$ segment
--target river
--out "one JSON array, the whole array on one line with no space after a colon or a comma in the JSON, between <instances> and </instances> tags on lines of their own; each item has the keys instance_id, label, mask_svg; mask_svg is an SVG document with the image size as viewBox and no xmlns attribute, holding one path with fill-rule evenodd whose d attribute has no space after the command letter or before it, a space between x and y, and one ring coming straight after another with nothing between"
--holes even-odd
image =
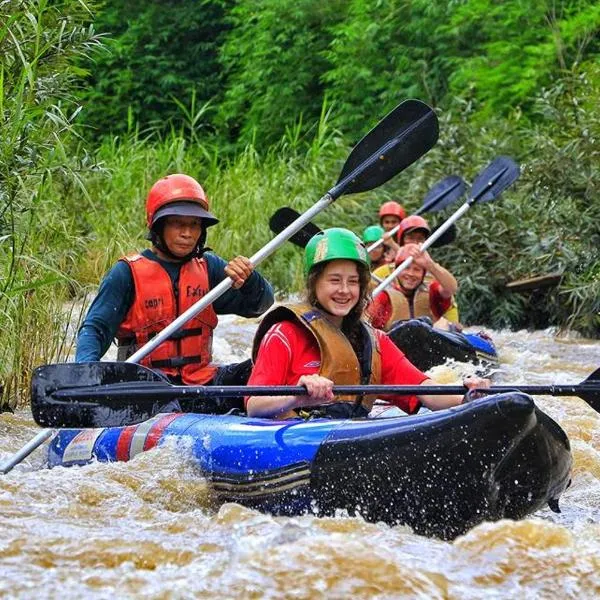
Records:
<instances>
[{"instance_id":1,"label":"river","mask_svg":"<svg viewBox=\"0 0 600 600\"><path fill-rule=\"evenodd\" d=\"M525 520L484 523L451 543L417 536L406 528L372 524L342 515L324 519L314 517L278 518L231 504L213 507L208 488L190 461L167 446L138 455L132 462L47 470L44 466L44 450L39 450L0 480L0 598L121 598L429 598L592 598L600 596L600 415L578 398L537 397L537 403L563 427L570 437L574 458L573 483L561 498L561 514L545 509ZM489 332L498 345L502 366L495 383L579 383L599 366L600 343L573 336L557 337L550 331L526 332ZM226 317L219 327L215 347L216 359L225 362L247 358L255 323ZM26 410L0 416L0 460L4 460L38 432ZM456 380L457 368L448 366L435 371L434 378L444 383Z\"/></svg>"}]
</instances>

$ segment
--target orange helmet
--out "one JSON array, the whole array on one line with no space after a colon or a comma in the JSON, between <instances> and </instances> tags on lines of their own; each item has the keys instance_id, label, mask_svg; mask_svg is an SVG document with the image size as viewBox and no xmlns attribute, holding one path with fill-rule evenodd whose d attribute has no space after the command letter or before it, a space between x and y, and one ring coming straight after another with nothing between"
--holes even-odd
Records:
<instances>
[{"instance_id":1,"label":"orange helmet","mask_svg":"<svg viewBox=\"0 0 600 600\"><path fill-rule=\"evenodd\" d=\"M381 205L379 210L379 214L380 222L383 217L389 215L395 216L402 220L406 217L406 213L403 207L398 202L392 201L388 201Z\"/></svg>"},{"instance_id":2,"label":"orange helmet","mask_svg":"<svg viewBox=\"0 0 600 600\"><path fill-rule=\"evenodd\" d=\"M428 238L431 233L431 229L427 221L423 217L416 215L412 215L402 220L398 232L398 238L400 245L402 245L404 236L407 233L416 230L423 230Z\"/></svg>"},{"instance_id":3,"label":"orange helmet","mask_svg":"<svg viewBox=\"0 0 600 600\"><path fill-rule=\"evenodd\" d=\"M194 178L184 174L174 174L163 177L154 184L148 194L146 201L146 211L147 223L149 230L162 217L173 215L200 217L205 228L218 223L218 219L209 212L209 204L204 190Z\"/></svg>"}]
</instances>

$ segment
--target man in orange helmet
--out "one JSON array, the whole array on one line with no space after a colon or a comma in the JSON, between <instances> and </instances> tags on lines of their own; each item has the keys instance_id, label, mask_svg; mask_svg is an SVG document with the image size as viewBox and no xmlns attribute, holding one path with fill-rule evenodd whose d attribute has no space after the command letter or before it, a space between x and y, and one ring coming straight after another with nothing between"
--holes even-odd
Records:
<instances>
[{"instance_id":1,"label":"man in orange helmet","mask_svg":"<svg viewBox=\"0 0 600 600\"><path fill-rule=\"evenodd\" d=\"M396 254L400 246L398 242L399 238L397 234L395 236L386 234L399 224L406 217L406 213L402 205L395 201L388 201L381 205L379 212L379 216L380 224L386 233L384 237L386 244L386 252L385 256L388 263L393 263Z\"/></svg>"},{"instance_id":2,"label":"man in orange helmet","mask_svg":"<svg viewBox=\"0 0 600 600\"><path fill-rule=\"evenodd\" d=\"M218 368L212 361L212 340L219 314L234 314L244 317L256 317L264 313L274 302L272 287L254 268L246 257L238 256L228 263L205 248L207 228L218 223L218 219L210 213L208 200L203 189L195 179L183 174L174 174L162 178L153 185L145 201L148 235L153 247L134 255L121 258L105 277L78 333L76 362L99 361L115 337L118 343L118 360L125 360L228 276L234 281L232 287L141 360L141 364L160 371L175 383L194 385L214 384L225 385L244 384L251 369L250 361Z\"/></svg>"},{"instance_id":3,"label":"man in orange helmet","mask_svg":"<svg viewBox=\"0 0 600 600\"><path fill-rule=\"evenodd\" d=\"M431 229L426 219L418 215L411 215L402 220L398 232L399 250L393 263L384 265L374 270L374 274L381 279L388 277L399 263L403 262L405 256L399 261L397 256L402 256L400 250L407 245L414 245L419 246L431 235ZM454 289L450 298L441 300L438 296L432 297L433 307L429 315L420 314L416 316L431 316L436 322L436 326L443 329L460 329L458 308L454 296L456 289ZM436 280L435 274L426 272L424 284L429 285ZM443 270L442 279L446 273L451 276L456 285L456 281L448 270L436 265ZM397 288L401 287L402 272L394 285ZM383 297L376 304L386 302L385 294L381 293ZM386 309L381 314L391 315L390 311ZM376 319L377 326L385 326ZM440 307L443 307L443 312L439 312ZM373 307L375 312L379 310ZM451 281L446 278L446 282Z\"/></svg>"},{"instance_id":4,"label":"man in orange helmet","mask_svg":"<svg viewBox=\"0 0 600 600\"><path fill-rule=\"evenodd\" d=\"M434 325L444 329L448 328L444 316L452 306L452 299L458 288L456 280L451 273L434 261L426 251L422 251L418 244L411 243L402 246L396 257L396 266L411 256L413 260L398 276L394 284L378 294L367 308L367 313L373 326L388 331L396 321L428 316L434 321Z\"/></svg>"}]
</instances>

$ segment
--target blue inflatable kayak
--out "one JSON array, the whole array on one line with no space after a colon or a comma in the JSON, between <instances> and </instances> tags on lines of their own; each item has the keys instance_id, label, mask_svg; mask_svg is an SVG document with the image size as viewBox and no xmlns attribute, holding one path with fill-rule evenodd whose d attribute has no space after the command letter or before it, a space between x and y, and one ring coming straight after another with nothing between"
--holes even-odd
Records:
<instances>
[{"instance_id":1,"label":"blue inflatable kayak","mask_svg":"<svg viewBox=\"0 0 600 600\"><path fill-rule=\"evenodd\" d=\"M518 393L491 396L441 412L384 419L336 420L327 419L278 421L230 415L162 414L139 425L99 429L61 429L49 447L49 465L82 465L91 461L128 461L138 453L152 449L169 438L182 441L182 452L190 453L220 501L238 503L278 515L318 514L331 515L341 508L370 521L410 525L417 533L451 539L484 520L518 519L549 504L557 510L559 497L569 483L572 460L567 434L549 417L536 407L531 397Z\"/></svg>"},{"instance_id":2,"label":"blue inflatable kayak","mask_svg":"<svg viewBox=\"0 0 600 600\"><path fill-rule=\"evenodd\" d=\"M414 319L400 322L393 326L388 335L414 365L423 371L444 363L449 359L461 362L468 362L477 366L477 372L481 375L488 375L492 369L499 366L497 351L491 339L482 333L468 334L440 330L421 320Z\"/></svg>"}]
</instances>

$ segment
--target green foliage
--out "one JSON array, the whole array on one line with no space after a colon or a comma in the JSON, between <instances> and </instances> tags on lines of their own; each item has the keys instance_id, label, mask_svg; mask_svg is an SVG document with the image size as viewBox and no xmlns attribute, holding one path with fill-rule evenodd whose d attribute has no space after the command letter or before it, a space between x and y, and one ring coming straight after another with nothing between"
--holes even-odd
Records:
<instances>
[{"instance_id":1,"label":"green foliage","mask_svg":"<svg viewBox=\"0 0 600 600\"><path fill-rule=\"evenodd\" d=\"M194 115L201 114L202 135L216 131L225 149L234 153L250 142L262 151L279 140L289 127L305 135L309 126L316 121L325 98L335 107L335 124L353 139L364 132L364 121L391 108L402 98L417 97L443 108L450 107L456 97L472 100L479 123L496 114L508 115L517 106L528 118L533 116L533 103L540 89L578 65L599 55L600 6L593 0L546 0L530 3L519 0L454 0L446 3L427 0L331 0L227 0L126 2L105 0L95 16L95 27L106 35L104 51L96 55L93 62L81 61L81 66L90 71L89 88L82 97L86 107L86 125L101 135L128 132L133 127L157 129L163 134L172 126L180 130L183 105ZM186 126L195 121L188 117Z\"/></svg>"},{"instance_id":2,"label":"green foliage","mask_svg":"<svg viewBox=\"0 0 600 600\"><path fill-rule=\"evenodd\" d=\"M598 271L600 259L599 241L600 204L597 200L600 189L599 152L597 146L600 124L595 105L600 92L598 67L590 65L587 73L575 73L542 93L534 105L536 113L545 117L543 124L532 127L516 114L509 121L500 119L488 120L488 126L483 130L470 120L461 121L468 113L444 115L442 129L452 140L453 156L451 161L464 176L471 177L496 155L506 153L514 156L522 162L522 176L515 186L493 204L473 207L458 224L459 238L454 245L435 251L435 257L451 268L460 283L459 300L462 317L466 322L486 323L494 327L573 327L590 336L600 336L600 312ZM507 281L554 272L565 272L560 287L521 295L512 294L504 288ZM437 148L426 156L435 163L447 160ZM419 169L427 167L419 162Z\"/></svg>"},{"instance_id":3,"label":"green foliage","mask_svg":"<svg viewBox=\"0 0 600 600\"><path fill-rule=\"evenodd\" d=\"M477 101L482 117L486 118L496 114L505 114L511 109L518 106L528 111L541 88L548 85L557 76L581 62L584 57L599 53L598 36L600 32L600 4L589 0L545 0L536 2L481 0L467 0L456 4L447 27L441 28L455 33L460 42L453 60L454 69L450 77L450 95L455 96L469 96Z\"/></svg>"},{"instance_id":4,"label":"green foliage","mask_svg":"<svg viewBox=\"0 0 600 600\"><path fill-rule=\"evenodd\" d=\"M323 2L319 0L240 0L230 14L232 28L221 51L221 59L227 73L225 98L220 110L221 119L226 123L232 136L245 144L256 139L260 145L276 142L282 137L286 127L299 120L308 125L317 120L324 96L324 88L321 78L328 66L323 54L333 37L329 27L344 17L346 3L342 0Z\"/></svg>"},{"instance_id":5,"label":"green foliage","mask_svg":"<svg viewBox=\"0 0 600 600\"><path fill-rule=\"evenodd\" d=\"M92 63L82 63L90 72L87 89L80 98L86 106L86 126L92 128L96 135L125 132L134 124L144 129L150 127L164 130L165 124L173 122L179 127L182 114L176 103L195 103L204 106L210 99L218 99L222 93L222 74L217 58L222 38L228 27L225 21L225 14L233 4L233 0L205 0L189 2L178 0L127 1L105 0L93 19L96 29L106 35L104 51L96 54Z\"/></svg>"},{"instance_id":6,"label":"green foliage","mask_svg":"<svg viewBox=\"0 0 600 600\"><path fill-rule=\"evenodd\" d=\"M331 66L322 78L331 88L330 95L340 115L340 126L353 133L360 134L364 120L396 105L401 99L415 97L437 104L443 99L450 70L450 61L454 52L452 34L439 28L439 24L447 20L452 9L452 3L423 0L382 0L378 2L366 2L362 0L351 0L348 17L333 27L333 38L325 55ZM429 35L433 31L437 32L435 36Z\"/></svg>"}]
</instances>

